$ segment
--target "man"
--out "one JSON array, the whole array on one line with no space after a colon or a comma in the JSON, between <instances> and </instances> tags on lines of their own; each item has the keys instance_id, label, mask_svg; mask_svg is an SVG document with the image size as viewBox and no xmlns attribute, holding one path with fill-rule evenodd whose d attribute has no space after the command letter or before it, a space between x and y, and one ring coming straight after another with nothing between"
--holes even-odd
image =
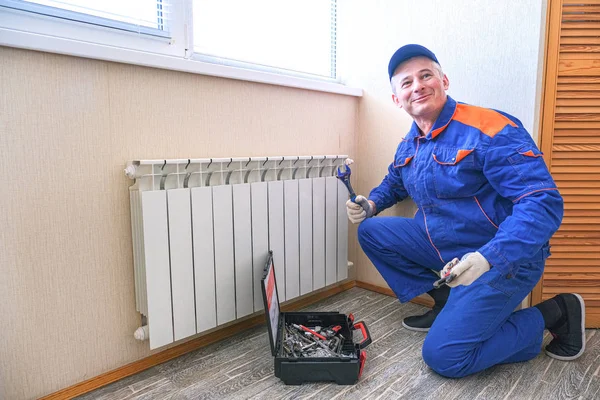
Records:
<instances>
[{"instance_id":1,"label":"man","mask_svg":"<svg viewBox=\"0 0 600 400\"><path fill-rule=\"evenodd\" d=\"M388 71L393 91L392 100L413 118L414 122L409 132L401 142L381 184L371 191L368 200L363 195L347 203L348 217L354 223L359 223L358 236L362 248L402 303L426 292L436 301L433 309L421 316L407 317L403 322L404 328L428 332L422 350L424 361L439 374L449 377L463 377L497 364L530 360L540 353L544 329L549 329L554 338L546 348L547 355L562 360L575 359L583 353L585 342L585 314L583 299L577 294L561 294L534 307L513 312L541 278L546 257L550 256L548 240L560 225L563 214L563 201L536 145L518 119L502 112L458 103L446 94L449 82L434 54L423 46L411 44L399 48L390 60ZM419 208L414 218L392 217L370 217L410 196ZM432 270L440 270L455 257L463 258L451 271L456 278L447 285L435 290L432 285L439 277Z\"/></svg>"}]
</instances>

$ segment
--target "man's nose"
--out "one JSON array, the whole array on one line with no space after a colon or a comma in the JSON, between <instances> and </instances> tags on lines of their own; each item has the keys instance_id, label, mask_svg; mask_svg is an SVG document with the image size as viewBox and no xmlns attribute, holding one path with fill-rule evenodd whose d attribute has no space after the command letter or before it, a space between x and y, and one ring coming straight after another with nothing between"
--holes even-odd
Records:
<instances>
[{"instance_id":1,"label":"man's nose","mask_svg":"<svg viewBox=\"0 0 600 400\"><path fill-rule=\"evenodd\" d=\"M415 80L414 83L414 87L413 91L415 92L419 92L419 91L423 90L424 86L420 80Z\"/></svg>"}]
</instances>

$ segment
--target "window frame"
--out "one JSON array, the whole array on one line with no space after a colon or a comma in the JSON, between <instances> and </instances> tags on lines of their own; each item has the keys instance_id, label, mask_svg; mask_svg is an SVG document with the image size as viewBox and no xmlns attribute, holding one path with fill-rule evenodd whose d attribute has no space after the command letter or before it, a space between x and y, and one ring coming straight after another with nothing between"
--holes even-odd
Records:
<instances>
[{"instance_id":1,"label":"window frame","mask_svg":"<svg viewBox=\"0 0 600 400\"><path fill-rule=\"evenodd\" d=\"M0 45L5 46L137 65L261 83L362 97L362 89L342 85L338 74L336 79L231 60L220 59L193 52L193 27L192 14L193 0L175 0L171 5L171 24L169 28L170 38L143 34L49 16L36 14L3 6L9 0L0 0ZM22 30L22 26L27 26L28 30Z\"/></svg>"},{"instance_id":2,"label":"window frame","mask_svg":"<svg viewBox=\"0 0 600 400\"><path fill-rule=\"evenodd\" d=\"M170 32L156 28L152 28L144 26L137 26L133 24L125 22L84 13L36 3L32 3L15 0L0 0L0 6L11 9L59 19L63 21L70 21L111 28L127 32L138 33L150 36L155 36L163 38L171 38ZM168 23L162 23L168 26Z\"/></svg>"}]
</instances>

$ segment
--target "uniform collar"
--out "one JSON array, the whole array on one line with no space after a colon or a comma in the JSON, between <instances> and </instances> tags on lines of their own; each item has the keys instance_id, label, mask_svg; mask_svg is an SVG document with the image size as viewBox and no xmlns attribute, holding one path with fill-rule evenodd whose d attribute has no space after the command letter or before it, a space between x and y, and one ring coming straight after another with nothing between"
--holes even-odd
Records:
<instances>
[{"instance_id":1,"label":"uniform collar","mask_svg":"<svg viewBox=\"0 0 600 400\"><path fill-rule=\"evenodd\" d=\"M457 102L448 95L446 102L441 112L433 126L431 131L425 136L428 139L434 139L445 129L452 119L456 110ZM414 139L419 137L419 128L414 121L407 136L409 138Z\"/></svg>"}]
</instances>

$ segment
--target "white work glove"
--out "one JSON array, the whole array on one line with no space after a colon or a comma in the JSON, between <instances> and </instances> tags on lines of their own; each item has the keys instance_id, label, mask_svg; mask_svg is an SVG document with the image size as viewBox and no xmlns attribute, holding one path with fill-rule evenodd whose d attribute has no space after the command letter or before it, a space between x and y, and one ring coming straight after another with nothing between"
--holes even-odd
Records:
<instances>
[{"instance_id":1,"label":"white work glove","mask_svg":"<svg viewBox=\"0 0 600 400\"><path fill-rule=\"evenodd\" d=\"M457 258L446 265L442 271L440 276L445 276L449 270L454 277L447 285L451 287L455 287L459 285L463 285L466 286L471 284L483 274L490 270L490 265L483 255L478 252L465 254L459 262ZM455 264L456 260L459 263Z\"/></svg>"},{"instance_id":2,"label":"white work glove","mask_svg":"<svg viewBox=\"0 0 600 400\"><path fill-rule=\"evenodd\" d=\"M347 214L349 219L353 224L357 224L361 222L365 219L370 217L374 215L375 209L374 204L363 196L359 195L355 197L355 201L349 200L346 202L347 210Z\"/></svg>"}]
</instances>

